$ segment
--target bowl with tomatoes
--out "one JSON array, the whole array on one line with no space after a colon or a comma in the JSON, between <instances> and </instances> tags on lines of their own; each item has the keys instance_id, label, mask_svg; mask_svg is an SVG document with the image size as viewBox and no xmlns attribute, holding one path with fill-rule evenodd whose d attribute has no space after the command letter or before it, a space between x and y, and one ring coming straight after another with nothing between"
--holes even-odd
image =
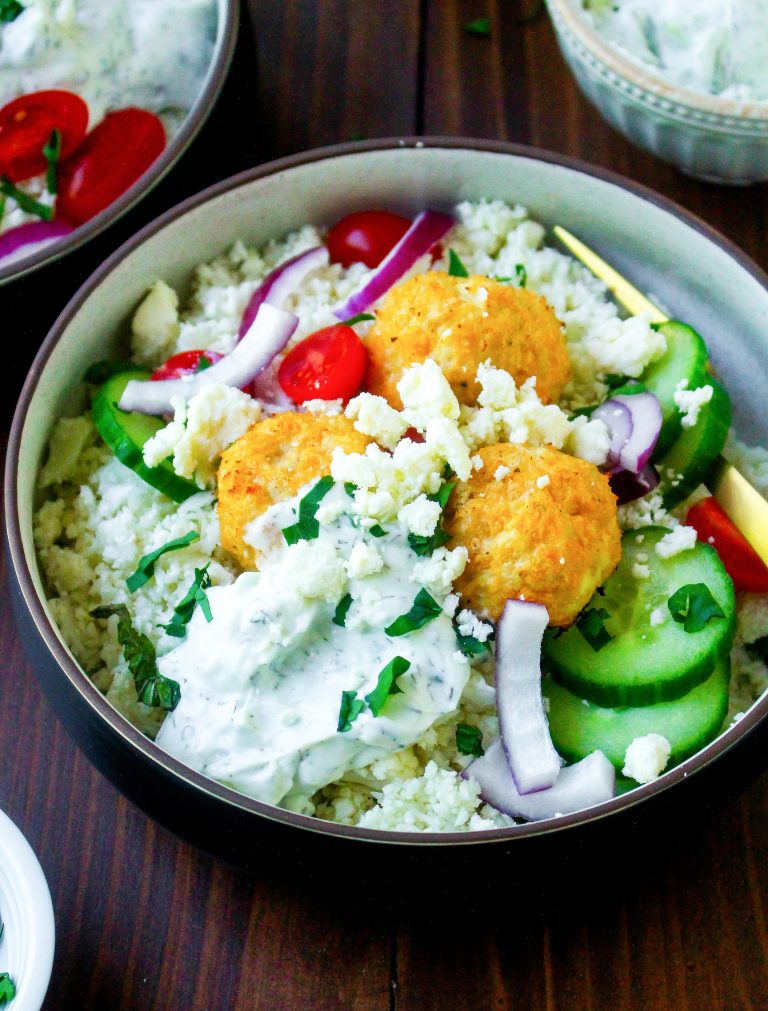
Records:
<instances>
[{"instance_id":1,"label":"bowl with tomatoes","mask_svg":"<svg viewBox=\"0 0 768 1011\"><path fill-rule=\"evenodd\" d=\"M175 164L199 132L222 88L234 49L238 24L237 5L231 0L202 0L198 10L206 12L185 24L196 28L199 48L194 69L186 68L178 92L184 104L163 104L164 84L127 81L132 90L121 92L120 80L109 81L117 72L106 57L103 72L82 56L89 44L89 32L103 31L103 22L91 24L88 4L63 15L65 24L42 22L49 15L31 5L10 5L0 18L0 46L9 51L0 62L0 78L15 82L15 96L0 108L0 286L74 250L104 230L145 196ZM132 18L125 30L136 50L128 55L140 62L142 48L168 25L158 17L161 5L126 8ZM41 29L46 37L25 63L30 37ZM120 26L124 19L119 10L98 14ZM136 75L152 73L137 62ZM14 78L12 62L20 59L18 75ZM168 68L160 66L157 73L168 79ZM104 73L109 84L99 83L98 73ZM101 38L90 38L94 52ZM142 26L142 11L150 17ZM46 63L49 48L55 54Z\"/></svg>"},{"instance_id":2,"label":"bowl with tomatoes","mask_svg":"<svg viewBox=\"0 0 768 1011\"><path fill-rule=\"evenodd\" d=\"M673 818L684 797L712 799L716 778L756 735L768 712L768 701L761 697L741 717L660 777L585 810L470 832L391 832L332 822L265 803L195 770L158 746L112 706L74 658L51 613L34 545L37 476L55 420L84 409L84 378L100 359L126 360L131 327L148 298L153 298L153 319L163 318L168 296L156 281L188 293L195 269L223 255L238 241L260 249L312 222L325 240L260 269L258 282L242 291L240 352L172 344L166 361L126 377L138 400L123 402L130 388L105 372L92 381L104 384L94 418L106 442L124 466L141 468L135 441L155 436L165 423L150 413L170 415L163 383L205 386L205 376L226 376L237 406L248 393L276 412L283 403L346 402L368 388L373 349L364 315L381 311L375 287L426 219L437 226L458 202L492 199L525 206L545 228L563 223L692 325L679 335L688 368L705 377L709 356L732 395L737 432L752 443L767 442L759 387L767 380L761 314L768 309L768 278L736 248L692 216L634 183L559 156L499 143L416 139L348 145L295 156L227 180L165 214L118 250L81 289L47 338L28 377L14 421L6 471L7 530L17 619L35 660L35 670L59 715L99 767L147 812L209 850L241 863L251 863L267 837L286 843L323 839L330 847L376 841L425 850L487 844L501 852L548 836L556 847L563 831L587 833L604 823L627 824L652 809ZM314 256L341 266L358 264L362 289L345 291L336 323L307 327L292 344L286 330L275 336L260 367L243 363L265 302L306 272ZM703 581L716 571L724 610L734 592L766 594L766 574L710 500L703 497L689 508L688 526L698 534ZM547 655L563 680L551 686L550 705L566 715L579 690L569 656L585 655L596 670L601 652L577 629L547 638ZM629 703L617 702L615 672L631 668L637 646L631 640L601 687L602 710L643 722L642 708L658 703L653 686L640 685ZM633 553L614 587L605 582L609 602L652 573L643 592L650 593L666 559L627 530ZM668 379L680 366L677 358L664 362L663 382L649 372L646 390L612 391L630 413L632 397L656 389L660 402L685 388ZM662 689L669 704L697 690L698 671L681 655L678 670ZM452 264L454 282L462 284L461 263L434 237L415 251ZM279 439L280 425L270 416L269 460L292 459L295 443ZM723 435L717 410L699 405L714 421L705 446L696 439L691 465ZM488 511L494 508L507 467L486 473ZM178 474L158 467L148 477L185 494ZM693 442L680 428L666 431L666 452ZM120 413L150 412L134 427L109 428ZM675 603L678 625L687 620L696 576L686 580L690 600ZM662 473L669 501L680 500L678 486ZM575 751L583 744L560 725L561 740ZM578 703L575 722L589 736L582 722L592 710ZM723 659L716 643L710 653L724 679ZM342 423L320 413L317 430ZM708 353L702 350L693 328L708 337ZM605 630L599 613L594 643ZM730 340L718 341L725 319ZM680 630L663 614L670 635ZM712 610L702 624L720 619ZM694 644L709 652L703 636ZM416 446L423 432L408 436ZM238 478L248 492L248 474Z\"/></svg>"}]
</instances>

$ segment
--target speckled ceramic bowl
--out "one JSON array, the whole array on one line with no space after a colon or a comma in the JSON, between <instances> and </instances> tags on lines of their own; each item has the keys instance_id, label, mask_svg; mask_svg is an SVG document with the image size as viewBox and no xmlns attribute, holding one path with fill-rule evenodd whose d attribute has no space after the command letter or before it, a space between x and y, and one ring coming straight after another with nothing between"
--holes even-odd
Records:
<instances>
[{"instance_id":1,"label":"speckled ceramic bowl","mask_svg":"<svg viewBox=\"0 0 768 1011\"><path fill-rule=\"evenodd\" d=\"M0 287L74 251L99 234L132 208L161 181L191 144L204 124L223 87L233 55L239 27L239 0L217 0L218 15L217 34L209 67L194 104L162 153L151 166L132 186L100 213L65 237L41 248L31 248L28 254L0 266Z\"/></svg>"},{"instance_id":2,"label":"speckled ceramic bowl","mask_svg":"<svg viewBox=\"0 0 768 1011\"><path fill-rule=\"evenodd\" d=\"M745 185L768 179L768 103L740 102L697 93L674 85L629 60L604 40L592 27L583 13L579 0L546 0L562 52L583 92L609 123L632 141L691 175L708 181L736 185Z\"/></svg>"},{"instance_id":3,"label":"speckled ceramic bowl","mask_svg":"<svg viewBox=\"0 0 768 1011\"><path fill-rule=\"evenodd\" d=\"M504 849L581 828L625 814L634 819L650 798L670 798L675 812L686 782L700 781L702 771L747 737L768 713L768 699L760 700L742 720L700 753L651 784L589 810L543 822L469 834L420 834L385 832L326 823L252 800L185 767L138 732L107 701L78 666L52 619L35 555L32 530L36 475L54 422L61 414L75 414L84 407L83 373L93 361L126 354L130 316L148 288L159 277L184 290L195 266L222 252L238 237L257 245L308 222L331 223L353 210L382 206L410 214L425 207L450 208L460 199L498 198L527 205L535 218L549 226L559 223L572 230L707 336L718 372L736 396L737 425L746 438L768 443L768 427L762 394L768 378L768 278L727 240L667 200L626 180L556 155L500 143L428 139L372 142L310 152L261 167L213 187L162 216L115 253L72 299L38 353L17 407L7 455L5 494L12 595L22 639L30 651L34 669L58 714L94 762L145 810L205 847L241 862L254 862L257 845L271 832L282 841L323 837L327 845L357 847L362 841L406 845L410 850L481 845Z\"/></svg>"}]
</instances>

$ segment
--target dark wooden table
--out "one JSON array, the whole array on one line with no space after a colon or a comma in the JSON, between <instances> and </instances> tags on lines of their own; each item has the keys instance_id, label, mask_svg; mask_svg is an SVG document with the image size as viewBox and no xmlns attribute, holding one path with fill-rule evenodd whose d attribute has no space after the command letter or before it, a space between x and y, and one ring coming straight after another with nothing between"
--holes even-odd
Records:
<instances>
[{"instance_id":1,"label":"dark wooden table","mask_svg":"<svg viewBox=\"0 0 768 1011\"><path fill-rule=\"evenodd\" d=\"M624 1008L686 1009L768 1007L768 874L768 777L757 778L741 797L737 780L725 805L681 836L629 835L601 867L573 872L572 888L551 887L549 870L540 866L520 884L510 865L510 887L490 896L475 887L486 876L482 858L446 876L441 898L415 884L371 890L331 861L298 868L265 866L262 874L246 875L217 862L150 821L89 766L57 723L27 664L6 602L0 610L0 804L26 832L47 873L56 912L57 950L48 1009L325 1009ZM182 197L241 168L313 146L354 139L412 133L455 134L523 142L575 155L626 174L668 195L721 229L768 268L767 187L731 191L687 180L611 131L578 93L544 16L522 25L526 2L493 0L249 0L232 76L208 125L178 170L132 215L83 253L34 282L0 292L5 347L20 352L9 377L16 393L27 364L56 314L94 265L140 225ZM467 34L465 22L486 15L493 21L490 39Z\"/></svg>"}]
</instances>

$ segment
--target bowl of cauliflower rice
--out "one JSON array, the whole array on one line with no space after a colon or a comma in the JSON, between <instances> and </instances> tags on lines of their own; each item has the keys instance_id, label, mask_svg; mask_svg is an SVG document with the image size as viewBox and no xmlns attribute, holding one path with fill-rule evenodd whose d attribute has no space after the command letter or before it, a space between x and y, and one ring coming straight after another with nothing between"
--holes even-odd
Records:
<instances>
[{"instance_id":1,"label":"bowl of cauliflower rice","mask_svg":"<svg viewBox=\"0 0 768 1011\"><path fill-rule=\"evenodd\" d=\"M768 490L768 434L760 407L765 365L766 278L742 253L688 214L635 184L556 156L501 144L436 140L362 143L296 156L222 183L164 215L118 251L74 297L39 352L18 405L8 455L5 489L14 601L39 676L58 713L97 765L146 811L229 857L270 826L356 840L432 845L504 842L586 824L664 793L726 752L765 717L768 680L768 569L713 499L706 482L723 454L764 496ZM671 319L661 324L620 311L605 287L553 242L556 223L573 230L663 306Z\"/></svg>"}]
</instances>

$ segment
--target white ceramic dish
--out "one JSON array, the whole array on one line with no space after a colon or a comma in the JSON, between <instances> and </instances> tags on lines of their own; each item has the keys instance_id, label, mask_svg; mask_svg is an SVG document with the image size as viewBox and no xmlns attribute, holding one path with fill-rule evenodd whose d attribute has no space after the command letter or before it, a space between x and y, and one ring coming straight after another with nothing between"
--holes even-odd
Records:
<instances>
[{"instance_id":1,"label":"white ceramic dish","mask_svg":"<svg viewBox=\"0 0 768 1011\"><path fill-rule=\"evenodd\" d=\"M53 961L55 938L54 917L50 893L41 867L32 849L22 833L4 813L0 810L0 918L4 924L4 934L0 944L0 971L9 973L16 985L17 996L8 1007L14 1011L37 1011L42 1005L49 983Z\"/></svg>"}]
</instances>

